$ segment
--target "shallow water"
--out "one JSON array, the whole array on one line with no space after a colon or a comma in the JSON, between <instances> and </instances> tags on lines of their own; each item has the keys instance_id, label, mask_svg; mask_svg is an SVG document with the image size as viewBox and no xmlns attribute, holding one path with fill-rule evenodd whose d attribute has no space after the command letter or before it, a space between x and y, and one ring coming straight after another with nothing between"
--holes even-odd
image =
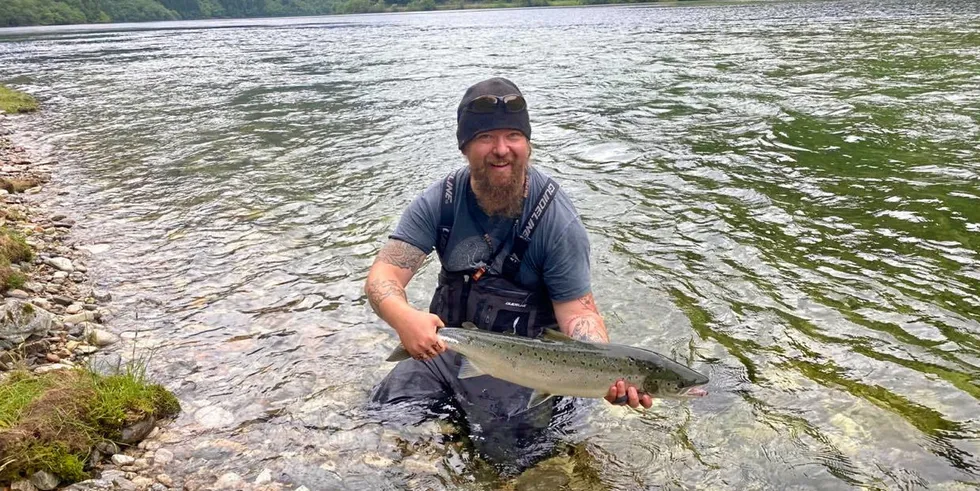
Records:
<instances>
[{"instance_id":1,"label":"shallow water","mask_svg":"<svg viewBox=\"0 0 980 491\"><path fill-rule=\"evenodd\" d=\"M45 112L19 120L38 147L61 160L55 183L72 191L54 203L80 220L76 233L98 259L97 281L113 292L126 347L152 350L151 372L180 396L185 411L174 424L175 476L236 472L250 480L267 467L277 481L318 489L468 488L677 489L965 489L980 483L980 2L790 2L482 11L0 30L0 81L39 96ZM709 397L689 402L660 402L645 414L600 406L563 439L560 455L515 480L500 478L450 426L364 411L367 395L392 366L383 361L397 339L370 311L361 288L372 258L413 196L463 162L454 146L454 107L467 85L492 75L504 75L521 85L532 111L534 162L558 179L577 205L592 239L594 290L613 340L672 354L710 376ZM426 306L439 265L430 260L408 290L415 305Z\"/></svg>"}]
</instances>

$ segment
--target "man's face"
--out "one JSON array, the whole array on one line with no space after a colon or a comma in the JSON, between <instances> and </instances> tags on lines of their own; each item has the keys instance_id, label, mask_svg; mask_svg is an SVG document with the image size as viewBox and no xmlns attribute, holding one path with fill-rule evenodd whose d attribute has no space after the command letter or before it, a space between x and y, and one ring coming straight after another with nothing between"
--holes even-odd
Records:
<instances>
[{"instance_id":1,"label":"man's face","mask_svg":"<svg viewBox=\"0 0 980 491\"><path fill-rule=\"evenodd\" d=\"M500 215L514 217L520 216L523 206L524 182L527 171L531 149L529 141L520 131L509 129L499 129L481 133L466 144L463 150L470 167L474 192L482 209L489 215Z\"/></svg>"}]
</instances>

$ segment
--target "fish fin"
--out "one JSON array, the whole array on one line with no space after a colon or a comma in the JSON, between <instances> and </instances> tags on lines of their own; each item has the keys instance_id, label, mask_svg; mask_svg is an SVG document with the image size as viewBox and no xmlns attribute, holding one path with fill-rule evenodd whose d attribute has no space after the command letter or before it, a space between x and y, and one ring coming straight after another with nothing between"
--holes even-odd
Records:
<instances>
[{"instance_id":1,"label":"fish fin","mask_svg":"<svg viewBox=\"0 0 980 491\"><path fill-rule=\"evenodd\" d=\"M530 397L527 405L527 409L534 407L544 402L553 397L553 394L548 393L534 390Z\"/></svg>"},{"instance_id":2,"label":"fish fin","mask_svg":"<svg viewBox=\"0 0 980 491\"><path fill-rule=\"evenodd\" d=\"M411 358L411 356L407 350L400 343L397 348L394 350L392 352L386 360L386 361L391 362L396 362Z\"/></svg>"},{"instance_id":3,"label":"fish fin","mask_svg":"<svg viewBox=\"0 0 980 491\"><path fill-rule=\"evenodd\" d=\"M462 328L467 329L478 329L478 327L474 324L471 322L463 322L462 324Z\"/></svg>"},{"instance_id":4,"label":"fish fin","mask_svg":"<svg viewBox=\"0 0 980 491\"><path fill-rule=\"evenodd\" d=\"M464 379L486 375L484 372L466 358L463 358L459 373L457 378Z\"/></svg>"}]
</instances>

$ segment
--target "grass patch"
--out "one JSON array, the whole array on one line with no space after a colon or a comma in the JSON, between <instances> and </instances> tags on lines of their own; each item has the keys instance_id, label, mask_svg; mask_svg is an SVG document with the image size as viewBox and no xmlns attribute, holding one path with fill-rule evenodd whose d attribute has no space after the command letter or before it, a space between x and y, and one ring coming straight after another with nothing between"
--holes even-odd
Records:
<instances>
[{"instance_id":1,"label":"grass patch","mask_svg":"<svg viewBox=\"0 0 980 491\"><path fill-rule=\"evenodd\" d=\"M50 472L65 481L79 481L89 477L84 470L85 462L95 445L106 440L118 440L124 427L151 417L162 418L176 415L180 409L178 400L162 386L149 383L143 371L130 368L120 375L103 376L86 369L52 372L38 376L26 371L13 372L0 386L0 471L0 483L11 482L27 477L40 470Z\"/></svg>"},{"instance_id":2,"label":"grass patch","mask_svg":"<svg viewBox=\"0 0 980 491\"><path fill-rule=\"evenodd\" d=\"M17 193L21 193L40 184L40 180L34 179L6 178L0 178L0 189L5 189L7 192L12 194Z\"/></svg>"},{"instance_id":3,"label":"grass patch","mask_svg":"<svg viewBox=\"0 0 980 491\"><path fill-rule=\"evenodd\" d=\"M28 94L11 89L3 85L0 85L0 110L9 114L32 112L39 109L39 105L36 99Z\"/></svg>"},{"instance_id":4,"label":"grass patch","mask_svg":"<svg viewBox=\"0 0 980 491\"><path fill-rule=\"evenodd\" d=\"M0 228L0 291L19 288L25 283L26 277L21 273L13 269L10 265L14 263L28 262L33 259L33 251L22 236L5 228Z\"/></svg>"}]
</instances>

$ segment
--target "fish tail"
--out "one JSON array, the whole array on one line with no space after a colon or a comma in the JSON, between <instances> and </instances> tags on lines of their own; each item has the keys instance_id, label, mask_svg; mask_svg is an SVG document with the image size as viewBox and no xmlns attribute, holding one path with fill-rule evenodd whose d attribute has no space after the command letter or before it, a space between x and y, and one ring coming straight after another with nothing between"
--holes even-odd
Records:
<instances>
[{"instance_id":1,"label":"fish tail","mask_svg":"<svg viewBox=\"0 0 980 491\"><path fill-rule=\"evenodd\" d=\"M396 347L385 361L392 362L396 362L411 358L411 356L407 350L400 343L397 348Z\"/></svg>"}]
</instances>

